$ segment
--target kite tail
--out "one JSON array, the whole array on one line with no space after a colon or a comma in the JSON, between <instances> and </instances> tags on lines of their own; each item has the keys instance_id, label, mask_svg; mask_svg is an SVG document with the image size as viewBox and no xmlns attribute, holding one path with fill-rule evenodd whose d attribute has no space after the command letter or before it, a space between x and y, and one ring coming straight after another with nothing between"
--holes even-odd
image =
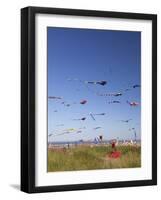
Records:
<instances>
[{"instance_id":1,"label":"kite tail","mask_svg":"<svg viewBox=\"0 0 161 200\"><path fill-rule=\"evenodd\" d=\"M112 94L97 94L100 96L115 96Z\"/></svg>"}]
</instances>

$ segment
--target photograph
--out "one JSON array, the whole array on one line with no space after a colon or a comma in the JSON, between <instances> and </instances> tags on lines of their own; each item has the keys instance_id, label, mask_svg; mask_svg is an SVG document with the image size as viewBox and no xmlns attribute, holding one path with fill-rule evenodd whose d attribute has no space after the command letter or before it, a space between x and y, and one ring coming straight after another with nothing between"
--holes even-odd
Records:
<instances>
[{"instance_id":1,"label":"photograph","mask_svg":"<svg viewBox=\"0 0 161 200\"><path fill-rule=\"evenodd\" d=\"M56 27L48 26L47 31L47 126L47 172L79 171L84 170L118 169L129 168L141 168L141 150L142 146L141 135L141 60L141 31L132 31L84 28Z\"/></svg>"},{"instance_id":2,"label":"photograph","mask_svg":"<svg viewBox=\"0 0 161 200\"><path fill-rule=\"evenodd\" d=\"M21 9L21 114L22 118L21 123L21 190L30 193L82 190L110 188L153 185L157 185L157 15L153 14L94 10L69 9L45 7L26 7Z\"/></svg>"}]
</instances>

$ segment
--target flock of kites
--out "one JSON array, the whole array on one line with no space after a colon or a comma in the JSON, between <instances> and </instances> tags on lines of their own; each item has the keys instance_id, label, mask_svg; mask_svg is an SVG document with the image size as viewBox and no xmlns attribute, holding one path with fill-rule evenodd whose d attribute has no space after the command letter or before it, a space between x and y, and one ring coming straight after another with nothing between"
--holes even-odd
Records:
<instances>
[{"instance_id":1,"label":"flock of kites","mask_svg":"<svg viewBox=\"0 0 161 200\"><path fill-rule=\"evenodd\" d=\"M135 84L130 87L125 89L121 92L111 93L104 93L96 92L92 90L95 94L99 96L110 96L117 97L122 96L124 92L137 88L138 88L142 87L138 84ZM48 99L51 100L60 100L60 103L65 106L68 107L72 106L73 104L77 104L84 105L89 102L85 99L79 101L81 102L76 102L70 103L66 102L63 97L57 96L48 96ZM85 130L86 128L85 126L77 129L73 128L63 129L62 132L58 133L52 133L48 135L49 137L53 136L57 136L66 134L77 133L82 133L84 128ZM88 86L90 84L104 86L107 84L107 81L103 80L99 81L84 81L76 78L74 79L66 79L69 81L78 81L86 85L88 90L89 89L91 90ZM96 121L97 116L103 116L107 114L105 113L89 113L89 117L90 116L92 120ZM135 107L139 105L139 103L134 101L130 102L131 101L126 101L126 103L130 106ZM119 104L122 102L118 100L108 101L109 104ZM73 120L85 121L87 118L88 117L84 117L80 118L72 119ZM127 119L125 120L118 120L121 122L127 123L133 119ZM135 128L132 128L128 130L130 131L134 131L135 137L136 139L136 133ZM98 126L96 127L94 127L93 130L101 129L103 127ZM58 124L55 126L59 127L63 127L65 125L63 124ZM58 112L58 110L54 110L54 112Z\"/></svg>"}]
</instances>

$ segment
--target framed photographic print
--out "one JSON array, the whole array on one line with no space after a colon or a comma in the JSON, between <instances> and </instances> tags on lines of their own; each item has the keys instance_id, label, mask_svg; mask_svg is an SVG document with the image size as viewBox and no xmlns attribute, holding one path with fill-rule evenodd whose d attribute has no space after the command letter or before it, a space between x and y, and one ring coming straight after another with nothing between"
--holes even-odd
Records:
<instances>
[{"instance_id":1,"label":"framed photographic print","mask_svg":"<svg viewBox=\"0 0 161 200\"><path fill-rule=\"evenodd\" d=\"M65 9L55 8L29 7L21 9L21 190L29 193L107 188L153 185L157 185L157 16L153 14L143 14L101 11Z\"/></svg>"}]
</instances>

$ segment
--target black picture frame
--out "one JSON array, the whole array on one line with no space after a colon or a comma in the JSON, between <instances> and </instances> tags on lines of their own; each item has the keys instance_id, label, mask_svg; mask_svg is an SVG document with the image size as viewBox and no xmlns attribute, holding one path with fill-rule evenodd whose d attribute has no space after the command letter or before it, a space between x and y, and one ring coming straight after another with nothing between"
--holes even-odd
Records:
<instances>
[{"instance_id":1,"label":"black picture frame","mask_svg":"<svg viewBox=\"0 0 161 200\"><path fill-rule=\"evenodd\" d=\"M153 14L126 13L120 12L99 11L91 10L84 10L66 9L56 8L34 7L27 7L21 9L21 190L28 193L47 192L53 192L75 190L97 189L104 188L110 188L125 187L138 186L157 185L157 15ZM35 14L57 14L64 15L83 16L117 18L127 19L150 20L152 21L152 179L148 180L127 181L115 182L109 182L82 184L68 185L50 186L46 186L36 187L35 184L35 119L35 91L36 93L35 84L35 18Z\"/></svg>"}]
</instances>

